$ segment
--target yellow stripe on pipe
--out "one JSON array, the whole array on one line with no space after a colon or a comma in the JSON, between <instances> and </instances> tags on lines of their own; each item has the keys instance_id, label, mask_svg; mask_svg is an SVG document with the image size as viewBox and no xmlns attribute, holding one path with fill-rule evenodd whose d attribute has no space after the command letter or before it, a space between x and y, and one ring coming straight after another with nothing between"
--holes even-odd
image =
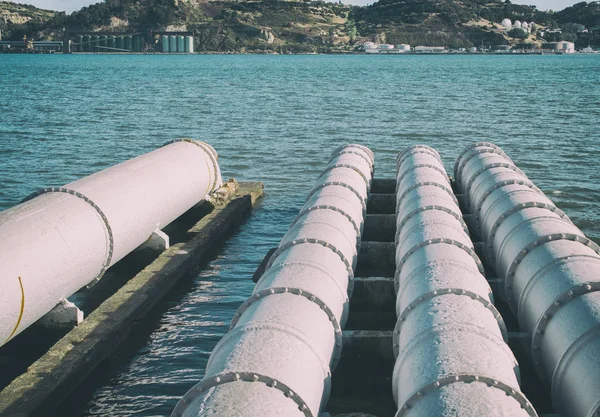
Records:
<instances>
[{"instance_id":1,"label":"yellow stripe on pipe","mask_svg":"<svg viewBox=\"0 0 600 417\"><path fill-rule=\"evenodd\" d=\"M9 336L4 343L7 343L13 336L17 330L19 326L23 316L24 310L25 301L25 297L24 290L21 278L19 275L18 279L21 291L21 305L18 319L16 324L12 332Z\"/></svg>"}]
</instances>

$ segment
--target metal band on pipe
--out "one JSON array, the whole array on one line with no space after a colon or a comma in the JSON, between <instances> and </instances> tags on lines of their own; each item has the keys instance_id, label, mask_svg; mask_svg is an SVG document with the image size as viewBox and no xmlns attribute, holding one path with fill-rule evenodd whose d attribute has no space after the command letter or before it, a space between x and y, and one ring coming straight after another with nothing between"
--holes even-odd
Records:
<instances>
[{"instance_id":1,"label":"metal band on pipe","mask_svg":"<svg viewBox=\"0 0 600 417\"><path fill-rule=\"evenodd\" d=\"M460 182L462 177L462 172L468 162L476 156L480 155L484 153L491 153L496 154L510 160L503 151L498 148L489 148L477 149L475 148L470 150L468 155L466 159L463 159L455 170L455 175L456 181Z\"/></svg>"},{"instance_id":2,"label":"metal band on pipe","mask_svg":"<svg viewBox=\"0 0 600 417\"><path fill-rule=\"evenodd\" d=\"M444 185L436 182L428 181L424 181L426 182L421 182L414 184L407 188L398 196L396 202L400 203L408 193L419 187L424 186L433 186L437 187L446 191L453 200L457 206L459 205L458 201L452 190Z\"/></svg>"},{"instance_id":3,"label":"metal band on pipe","mask_svg":"<svg viewBox=\"0 0 600 417\"><path fill-rule=\"evenodd\" d=\"M444 169L438 166L430 164L422 163L423 164L418 164L411 166L409 170L404 171L401 175L397 177L397 190L399 187L399 185L404 178L412 171L418 168L428 168L433 169L440 173L447 181L448 179L448 184L450 184L447 174Z\"/></svg>"},{"instance_id":4,"label":"metal band on pipe","mask_svg":"<svg viewBox=\"0 0 600 417\"><path fill-rule=\"evenodd\" d=\"M270 288L266 288L256 293L245 301L238 309L231 322L229 330L231 330L235 327L243 313L253 304L260 299L270 295L287 293L303 297L314 303L326 314L332 325L334 330L335 346L331 361L331 368L334 369L337 365L341 357L342 341L342 332L341 327L335 315L326 303L312 293L308 291L297 288L283 287L274 287Z\"/></svg>"},{"instance_id":5,"label":"metal band on pipe","mask_svg":"<svg viewBox=\"0 0 600 417\"><path fill-rule=\"evenodd\" d=\"M396 169L398 170L402 163L408 158L413 155L418 154L425 154L430 155L434 157L442 164L443 164L439 155L436 151L431 148L427 147L421 148L414 148L409 151L397 156L396 161Z\"/></svg>"},{"instance_id":6,"label":"metal band on pipe","mask_svg":"<svg viewBox=\"0 0 600 417\"><path fill-rule=\"evenodd\" d=\"M23 203L41 195L51 193L63 193L75 196L89 204L98 213L104 224L108 237L109 246L107 256L98 275L87 284L86 287L90 288L100 280L110 266L114 250L114 238L111 226L106 216L99 206L87 197L81 193L64 187L54 187L38 190L27 197L21 202Z\"/></svg>"},{"instance_id":7,"label":"metal band on pipe","mask_svg":"<svg viewBox=\"0 0 600 417\"><path fill-rule=\"evenodd\" d=\"M566 214L561 210L555 206L547 203L539 202L527 202L521 203L512 207L503 213L494 223L491 227L485 242L487 242L487 246L490 250L490 259L495 259L492 249L494 244L492 243L498 229L506 218L519 211L529 208L537 208L546 209L558 215L562 219L571 224L572 223Z\"/></svg>"},{"instance_id":8,"label":"metal band on pipe","mask_svg":"<svg viewBox=\"0 0 600 417\"><path fill-rule=\"evenodd\" d=\"M411 395L397 413L395 417L403 417L421 397L442 387L459 382L469 383L478 382L484 383L489 387L497 388L502 391L508 396L516 400L527 413L532 417L537 417L535 410L525 396L520 392L515 390L508 385L498 380L484 375L462 374L451 374L440 378L433 382L421 388Z\"/></svg>"},{"instance_id":9,"label":"metal band on pipe","mask_svg":"<svg viewBox=\"0 0 600 417\"><path fill-rule=\"evenodd\" d=\"M373 161L366 157L363 153L355 151L347 150L341 150L331 155L329 162L330 162L336 157L345 154L351 154L356 155L360 157L368 163L371 169L371 174L373 174L374 166L374 165Z\"/></svg>"},{"instance_id":10,"label":"metal band on pipe","mask_svg":"<svg viewBox=\"0 0 600 417\"><path fill-rule=\"evenodd\" d=\"M439 153L433 148L427 145L420 144L416 144L408 147L402 151L397 154L396 159L397 162L401 161L414 151L418 153L423 152L427 152L438 157L439 158Z\"/></svg>"},{"instance_id":11,"label":"metal band on pipe","mask_svg":"<svg viewBox=\"0 0 600 417\"><path fill-rule=\"evenodd\" d=\"M248 382L261 382L271 388L275 388L283 393L285 397L289 398L297 404L300 411L304 413L305 417L315 417L303 399L294 392L290 387L278 380L262 374L251 372L232 372L222 373L201 381L188 391L178 403L170 417L182 417L187 407L205 391L211 388L228 383L241 381Z\"/></svg>"},{"instance_id":12,"label":"metal band on pipe","mask_svg":"<svg viewBox=\"0 0 600 417\"><path fill-rule=\"evenodd\" d=\"M475 205L473 210L473 214L478 221L480 217L480 211L487 198L491 193L500 188L510 185L522 185L531 189L543 195L545 194L536 186L532 182L527 179L512 179L510 180L505 180L495 183L487 189Z\"/></svg>"},{"instance_id":13,"label":"metal band on pipe","mask_svg":"<svg viewBox=\"0 0 600 417\"><path fill-rule=\"evenodd\" d=\"M600 282L590 281L586 283L581 283L572 287L565 291L555 299L539 318L532 330L531 350L534 366L539 376L548 382L547 376L543 369L541 355L541 339L543 338L546 327L551 319L564 305L578 297L590 293L600 291Z\"/></svg>"},{"instance_id":14,"label":"metal band on pipe","mask_svg":"<svg viewBox=\"0 0 600 417\"><path fill-rule=\"evenodd\" d=\"M503 156L511 162L513 161L502 151L500 147L490 142L482 141L483 142L478 142L468 145L461 151L457 157L455 162L454 169L456 175L458 165L465 154L472 149L479 147L487 147L500 150L502 153L501 155Z\"/></svg>"},{"instance_id":15,"label":"metal band on pipe","mask_svg":"<svg viewBox=\"0 0 600 417\"><path fill-rule=\"evenodd\" d=\"M219 185L220 181L219 174L218 159L218 155L213 147L202 141L195 140L187 138L180 138L166 143L163 147L173 143L181 142L185 142L193 144L201 148L208 154L212 164L213 168L213 183L209 190L214 191Z\"/></svg>"},{"instance_id":16,"label":"metal band on pipe","mask_svg":"<svg viewBox=\"0 0 600 417\"><path fill-rule=\"evenodd\" d=\"M349 220L353 227L357 235L357 238L360 242L360 237L361 233L360 229L356 223L349 214L345 211L335 206L331 205L314 205L316 206L311 206L300 211L296 217L291 224L292 226L297 223L300 218L304 215L313 211L321 209L327 210L331 210L337 212L341 214Z\"/></svg>"},{"instance_id":17,"label":"metal band on pipe","mask_svg":"<svg viewBox=\"0 0 600 417\"><path fill-rule=\"evenodd\" d=\"M318 244L331 250L337 255L338 255L347 268L349 276L349 286L348 293L352 294L354 273L351 264L343 253L333 245L325 241L319 239L311 238L301 238L286 243L278 248L273 254L270 258L267 264L266 269L270 268L274 262L277 257L285 250L297 245L304 244Z\"/></svg>"},{"instance_id":18,"label":"metal band on pipe","mask_svg":"<svg viewBox=\"0 0 600 417\"><path fill-rule=\"evenodd\" d=\"M458 247L466 251L474 260L477 265L479 271L483 276L484 272L483 266L480 260L472 248L462 243L452 239L440 238L436 238L434 239L430 239L426 241L421 242L409 249L405 254L397 263L400 266L406 262L406 259L413 254L418 250L426 246L440 243L453 245Z\"/></svg>"},{"instance_id":19,"label":"metal band on pipe","mask_svg":"<svg viewBox=\"0 0 600 417\"><path fill-rule=\"evenodd\" d=\"M496 308L490 301L479 295L471 291L458 288L446 288L428 292L412 302L404 309L398 319L396 328L394 330L394 340L395 338L394 348L395 354L398 354L399 345L396 341L406 317L415 309L418 304L427 300L440 296L451 294L463 296L466 296L483 304L493 315L497 321L504 340L506 343L508 340L508 332L504 321L501 315Z\"/></svg>"},{"instance_id":20,"label":"metal band on pipe","mask_svg":"<svg viewBox=\"0 0 600 417\"><path fill-rule=\"evenodd\" d=\"M319 177L320 178L328 172L333 170L337 168L347 168L352 170L356 172L362 177L365 182L368 191L370 187L370 180L366 177L364 173L354 166L349 164L335 164L330 166L329 166L323 171L322 172Z\"/></svg>"},{"instance_id":21,"label":"metal band on pipe","mask_svg":"<svg viewBox=\"0 0 600 417\"><path fill-rule=\"evenodd\" d=\"M359 199L361 203L363 210L363 215L367 209L367 205L365 200L356 189L349 185L345 183L336 181L327 181L329 182L322 183L317 185L310 191L306 200L307 201L319 190L328 186L340 186L348 189L354 193Z\"/></svg>"},{"instance_id":22,"label":"metal band on pipe","mask_svg":"<svg viewBox=\"0 0 600 417\"><path fill-rule=\"evenodd\" d=\"M366 153L370 157L372 166L374 163L374 154L372 150L367 147L363 145L357 144L348 144L339 147L335 149L334 150L331 155L333 158L333 155L345 149L355 148L361 150Z\"/></svg>"},{"instance_id":23,"label":"metal band on pipe","mask_svg":"<svg viewBox=\"0 0 600 417\"><path fill-rule=\"evenodd\" d=\"M468 228L462 216L449 208L444 206L432 205L423 206L413 210L404 216L402 221L397 225L397 234L403 226L414 216L422 212L431 210L435 210L442 211L454 217L460 223L467 235L469 234Z\"/></svg>"},{"instance_id":24,"label":"metal band on pipe","mask_svg":"<svg viewBox=\"0 0 600 417\"><path fill-rule=\"evenodd\" d=\"M507 300L509 301L509 305L513 306L513 298L511 292L513 278L514 280L515 271L524 258L535 248L550 241L563 240L575 241L583 244L589 247L597 253L600 254L600 247L594 242L585 236L568 233L557 233L540 236L525 246L518 254L511 264L507 271L505 279L505 289Z\"/></svg>"},{"instance_id":25,"label":"metal band on pipe","mask_svg":"<svg viewBox=\"0 0 600 417\"><path fill-rule=\"evenodd\" d=\"M319 271L324 273L332 278L331 280L345 298L345 303L349 302L348 301L348 293L347 288L342 288L337 280L330 275L330 271L323 268L321 264L305 259L299 260L288 260L272 265L271 268L283 268L287 266L292 266L296 265L301 266L309 266ZM260 284L263 278L268 276L267 274L263 274L257 283L257 287Z\"/></svg>"},{"instance_id":26,"label":"metal band on pipe","mask_svg":"<svg viewBox=\"0 0 600 417\"><path fill-rule=\"evenodd\" d=\"M494 168L506 168L521 174L526 178L526 175L517 167L511 163L499 162L497 163L493 163L482 167L472 175L465 187L466 190L469 190L472 184L478 176L484 172Z\"/></svg>"}]
</instances>

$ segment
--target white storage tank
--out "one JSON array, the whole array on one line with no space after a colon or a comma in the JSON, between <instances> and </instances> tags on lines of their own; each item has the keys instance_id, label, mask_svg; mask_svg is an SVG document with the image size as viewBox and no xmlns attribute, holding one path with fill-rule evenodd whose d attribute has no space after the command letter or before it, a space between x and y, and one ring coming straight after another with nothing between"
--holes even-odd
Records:
<instances>
[{"instance_id":1,"label":"white storage tank","mask_svg":"<svg viewBox=\"0 0 600 417\"><path fill-rule=\"evenodd\" d=\"M185 37L180 35L178 36L177 37L177 52L181 53L185 52Z\"/></svg>"},{"instance_id":2,"label":"white storage tank","mask_svg":"<svg viewBox=\"0 0 600 417\"><path fill-rule=\"evenodd\" d=\"M504 18L501 23L504 28L510 29L512 26L511 20L507 18Z\"/></svg>"},{"instance_id":3,"label":"white storage tank","mask_svg":"<svg viewBox=\"0 0 600 417\"><path fill-rule=\"evenodd\" d=\"M186 36L185 39L185 52L188 53L194 53L194 40L193 36Z\"/></svg>"},{"instance_id":4,"label":"white storage tank","mask_svg":"<svg viewBox=\"0 0 600 417\"><path fill-rule=\"evenodd\" d=\"M177 52L177 37L173 35L169 36L169 50L171 53L176 52Z\"/></svg>"},{"instance_id":5,"label":"white storage tank","mask_svg":"<svg viewBox=\"0 0 600 417\"><path fill-rule=\"evenodd\" d=\"M162 51L164 53L169 53L169 37L166 35L162 35L161 39Z\"/></svg>"}]
</instances>

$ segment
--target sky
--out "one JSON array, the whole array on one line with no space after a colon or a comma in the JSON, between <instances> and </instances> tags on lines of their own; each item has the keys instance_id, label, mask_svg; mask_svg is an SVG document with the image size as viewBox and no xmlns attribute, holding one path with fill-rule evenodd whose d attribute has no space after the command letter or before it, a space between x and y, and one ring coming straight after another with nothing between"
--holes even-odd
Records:
<instances>
[{"instance_id":1,"label":"sky","mask_svg":"<svg viewBox=\"0 0 600 417\"><path fill-rule=\"evenodd\" d=\"M100 0L11 0L18 3L31 4L41 8L53 10L72 12L79 9L84 6L99 2ZM539 10L561 10L583 0L512 0L513 3L518 4L536 5ZM350 4L364 5L373 3L375 0L343 0L343 3Z\"/></svg>"}]
</instances>

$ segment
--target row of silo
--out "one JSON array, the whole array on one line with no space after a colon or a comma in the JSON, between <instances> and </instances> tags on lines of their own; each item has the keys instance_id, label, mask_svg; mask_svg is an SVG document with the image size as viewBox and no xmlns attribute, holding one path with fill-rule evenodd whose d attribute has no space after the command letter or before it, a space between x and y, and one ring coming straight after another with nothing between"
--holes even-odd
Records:
<instances>
[{"instance_id":1,"label":"row of silo","mask_svg":"<svg viewBox=\"0 0 600 417\"><path fill-rule=\"evenodd\" d=\"M79 35L76 37L75 52L142 52L143 44L143 40L141 35L110 36L102 35Z\"/></svg>"},{"instance_id":2,"label":"row of silo","mask_svg":"<svg viewBox=\"0 0 600 417\"><path fill-rule=\"evenodd\" d=\"M161 42L161 51L164 53L194 53L194 39L192 36L172 35L162 35Z\"/></svg>"}]
</instances>

